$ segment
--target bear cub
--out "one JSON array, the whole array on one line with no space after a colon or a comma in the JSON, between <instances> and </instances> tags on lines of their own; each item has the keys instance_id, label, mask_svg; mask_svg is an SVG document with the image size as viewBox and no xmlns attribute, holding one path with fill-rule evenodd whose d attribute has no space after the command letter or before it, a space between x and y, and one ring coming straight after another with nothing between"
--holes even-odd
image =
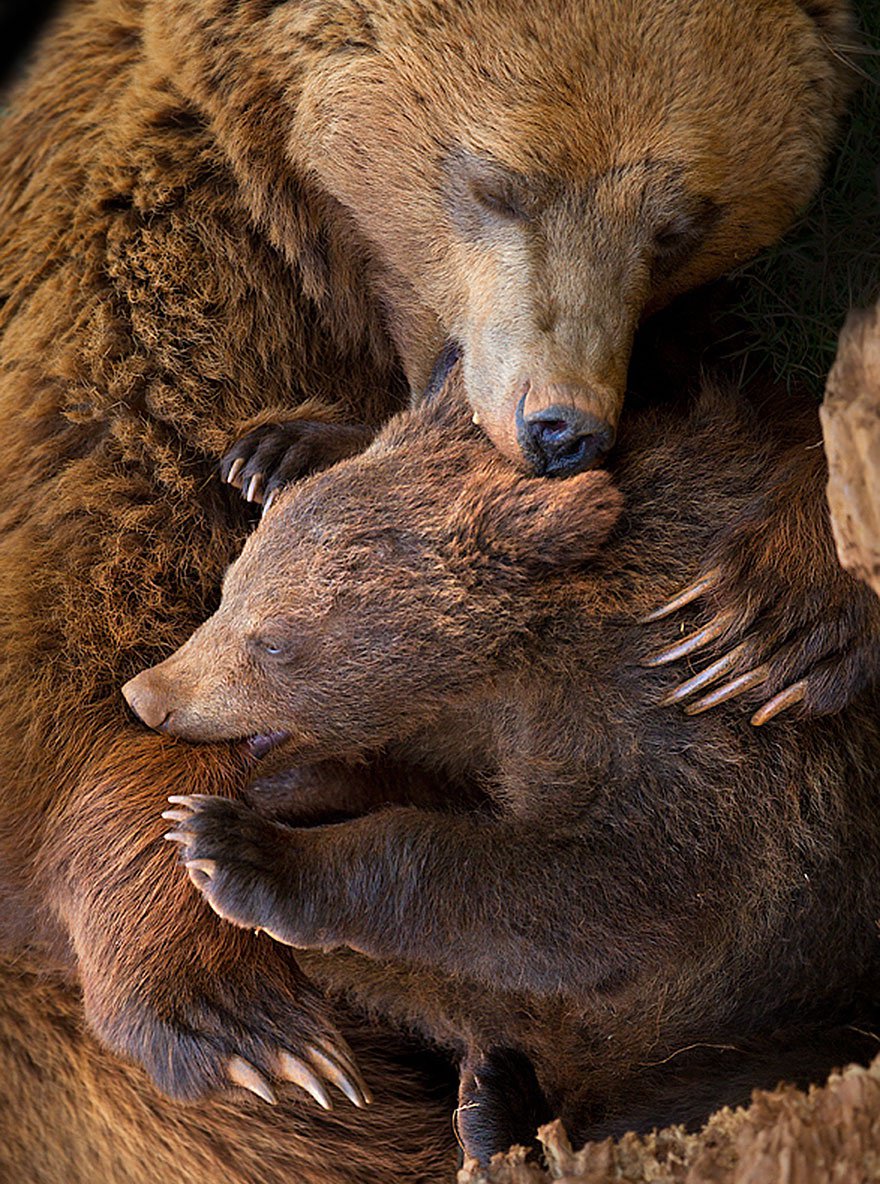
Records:
<instances>
[{"instance_id":1,"label":"bear cub","mask_svg":"<svg viewBox=\"0 0 880 1184\"><path fill-rule=\"evenodd\" d=\"M836 716L807 723L785 714L768 729L753 728L734 706L688 718L662 709L675 681L666 667L643 663L643 619L655 603L693 575L713 535L748 517L798 460L818 429L813 408L798 422L787 410L771 430L737 399L707 389L688 410L635 413L625 424L611 474L594 469L551 484L514 469L472 424L455 371L440 397L393 420L363 453L281 491L225 577L220 607L175 654L125 685L127 702L151 727L188 741L236 741L295 766L312 789L291 801L283 822L245 804L211 796L177 796L169 815L191 879L220 917L297 948L309 975L454 1051L463 1064L460 1128L467 1150L482 1158L533 1136L536 1121L560 1114L578 1140L678 1121L694 1123L784 1076L803 1082L869 1050L846 1024L865 1017L880 965L875 929L880 907L880 731L877 696L869 691ZM816 578L836 578L831 543L808 558ZM322 793L335 820L313 825Z\"/></svg>"}]
</instances>

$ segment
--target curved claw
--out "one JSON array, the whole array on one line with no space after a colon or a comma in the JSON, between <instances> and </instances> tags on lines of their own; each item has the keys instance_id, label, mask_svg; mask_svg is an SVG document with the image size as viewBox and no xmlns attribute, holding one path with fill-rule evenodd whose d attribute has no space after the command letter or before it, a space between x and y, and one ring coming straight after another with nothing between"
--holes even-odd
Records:
<instances>
[{"instance_id":1,"label":"curved claw","mask_svg":"<svg viewBox=\"0 0 880 1184\"><path fill-rule=\"evenodd\" d=\"M253 502L261 500L261 494L263 482L263 473L256 473L250 480L246 492L244 492L244 498L249 502Z\"/></svg>"},{"instance_id":2,"label":"curved claw","mask_svg":"<svg viewBox=\"0 0 880 1184\"><path fill-rule=\"evenodd\" d=\"M167 810L162 812L161 816L164 820L179 822L187 822L192 815L190 811L184 810Z\"/></svg>"},{"instance_id":3,"label":"curved claw","mask_svg":"<svg viewBox=\"0 0 880 1184\"><path fill-rule=\"evenodd\" d=\"M807 679L802 679L781 691L755 712L750 721L754 726L761 726L788 708L803 701L806 695Z\"/></svg>"},{"instance_id":4,"label":"curved claw","mask_svg":"<svg viewBox=\"0 0 880 1184\"><path fill-rule=\"evenodd\" d=\"M225 480L226 483L238 487L237 477L244 467L245 463L244 458L240 457L233 461Z\"/></svg>"},{"instance_id":5,"label":"curved claw","mask_svg":"<svg viewBox=\"0 0 880 1184\"><path fill-rule=\"evenodd\" d=\"M336 1086L356 1107L361 1108L373 1100L371 1093L352 1062L338 1053L333 1056L311 1044L306 1050L309 1058L317 1070L329 1081Z\"/></svg>"},{"instance_id":6,"label":"curved claw","mask_svg":"<svg viewBox=\"0 0 880 1184\"><path fill-rule=\"evenodd\" d=\"M212 796L205 794L194 794L190 795L170 795L167 800L174 805L182 805L187 807L191 810L195 810L199 802L207 800Z\"/></svg>"},{"instance_id":7,"label":"curved claw","mask_svg":"<svg viewBox=\"0 0 880 1184\"><path fill-rule=\"evenodd\" d=\"M733 613L720 613L705 626L670 646L651 655L643 660L643 666L652 667L664 665L678 660L700 649L712 641L716 640L727 632L734 620Z\"/></svg>"},{"instance_id":8,"label":"curved claw","mask_svg":"<svg viewBox=\"0 0 880 1184\"><path fill-rule=\"evenodd\" d=\"M185 845L190 843L192 836L180 831L173 830L163 834L163 839L180 844Z\"/></svg>"},{"instance_id":9,"label":"curved claw","mask_svg":"<svg viewBox=\"0 0 880 1184\"><path fill-rule=\"evenodd\" d=\"M226 1065L227 1075L232 1083L253 1093L270 1104L276 1105L276 1098L266 1078L249 1062L240 1056L233 1056Z\"/></svg>"},{"instance_id":10,"label":"curved claw","mask_svg":"<svg viewBox=\"0 0 880 1184\"><path fill-rule=\"evenodd\" d=\"M679 702L714 682L737 667L742 659L749 655L751 648L746 643L742 643L698 673L663 696L660 702L660 706L669 706Z\"/></svg>"},{"instance_id":11,"label":"curved claw","mask_svg":"<svg viewBox=\"0 0 880 1184\"><path fill-rule=\"evenodd\" d=\"M277 489L273 489L269 494L263 504L263 515L269 510L275 499L277 494Z\"/></svg>"},{"instance_id":12,"label":"curved claw","mask_svg":"<svg viewBox=\"0 0 880 1184\"><path fill-rule=\"evenodd\" d=\"M687 705L684 709L687 715L694 715L702 713L758 686L765 681L769 673L769 669L765 664L745 673L716 689L694 703Z\"/></svg>"},{"instance_id":13,"label":"curved claw","mask_svg":"<svg viewBox=\"0 0 880 1184\"><path fill-rule=\"evenodd\" d=\"M641 619L639 623L648 624L663 619L696 600L714 587L720 581L720 569L715 568L711 570L685 588L670 600Z\"/></svg>"},{"instance_id":14,"label":"curved claw","mask_svg":"<svg viewBox=\"0 0 880 1184\"><path fill-rule=\"evenodd\" d=\"M333 1108L329 1096L317 1076L304 1061L283 1049L278 1055L278 1076L298 1086L310 1094L317 1103L325 1110L330 1112Z\"/></svg>"}]
</instances>

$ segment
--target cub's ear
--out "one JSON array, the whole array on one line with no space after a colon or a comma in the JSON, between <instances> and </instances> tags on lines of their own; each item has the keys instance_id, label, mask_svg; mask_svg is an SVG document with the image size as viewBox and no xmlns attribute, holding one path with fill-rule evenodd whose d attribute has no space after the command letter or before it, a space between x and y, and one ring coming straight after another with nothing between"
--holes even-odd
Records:
<instances>
[{"instance_id":1,"label":"cub's ear","mask_svg":"<svg viewBox=\"0 0 880 1184\"><path fill-rule=\"evenodd\" d=\"M525 571L540 567L564 568L577 566L597 553L619 518L624 499L613 484L610 475L603 471L590 471L561 480L525 477L511 470L498 473L497 468L490 474L474 474L459 502L461 524L469 536L469 543L487 559L507 568L515 567Z\"/></svg>"}]
</instances>

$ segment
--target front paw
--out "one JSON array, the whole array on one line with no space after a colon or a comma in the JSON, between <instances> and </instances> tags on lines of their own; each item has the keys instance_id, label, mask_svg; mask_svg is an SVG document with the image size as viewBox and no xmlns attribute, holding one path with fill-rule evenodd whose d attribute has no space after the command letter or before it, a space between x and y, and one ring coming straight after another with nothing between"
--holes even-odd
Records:
<instances>
[{"instance_id":1,"label":"front paw","mask_svg":"<svg viewBox=\"0 0 880 1184\"><path fill-rule=\"evenodd\" d=\"M837 713L877 680L880 669L880 605L875 597L839 568L826 545L819 544L808 554L790 556L781 542L746 535L730 538L712 568L647 617L644 623L665 622L693 604L702 611L694 629L646 656L644 664L655 668L688 661L688 675L660 701L665 705L681 704L687 714L698 714L740 696L752 709L751 723L761 726L786 710L804 719Z\"/></svg>"},{"instance_id":2,"label":"front paw","mask_svg":"<svg viewBox=\"0 0 880 1184\"><path fill-rule=\"evenodd\" d=\"M283 944L304 948L318 943L297 916L296 906L299 901L293 829L264 817L243 804L226 798L197 795L169 797L174 808L163 813L163 818L175 822L175 828L164 837L181 845L181 858L192 882L219 917L241 928L262 931Z\"/></svg>"},{"instance_id":3,"label":"front paw","mask_svg":"<svg viewBox=\"0 0 880 1184\"><path fill-rule=\"evenodd\" d=\"M201 937L177 958L172 945L154 965L136 965L134 986L119 977L126 964L123 950L116 966L98 976L84 975L85 1011L96 1030L116 1052L141 1064L161 1091L181 1101L192 1101L231 1087L239 1087L274 1105L278 1088L289 1082L301 1089L326 1111L333 1108L328 1086L333 1084L355 1106L362 1107L373 1099L357 1069L351 1049L328 1016L327 1002L301 973L287 951L267 941L255 946L251 937L230 929L221 942Z\"/></svg>"},{"instance_id":4,"label":"front paw","mask_svg":"<svg viewBox=\"0 0 880 1184\"><path fill-rule=\"evenodd\" d=\"M530 1060L520 1049L494 1048L483 1054L473 1052L462 1066L459 1090L459 1102L455 1117L456 1130L466 1156L477 1159L480 1164L488 1165L494 1155L507 1152L514 1144L538 1151L537 1130L553 1117Z\"/></svg>"},{"instance_id":5,"label":"front paw","mask_svg":"<svg viewBox=\"0 0 880 1184\"><path fill-rule=\"evenodd\" d=\"M220 480L239 489L244 500L262 504L265 512L283 487L312 473L319 471L363 450L373 437L373 431L361 425L336 423L300 418L286 422L263 424L246 433L225 454L220 465Z\"/></svg>"}]
</instances>

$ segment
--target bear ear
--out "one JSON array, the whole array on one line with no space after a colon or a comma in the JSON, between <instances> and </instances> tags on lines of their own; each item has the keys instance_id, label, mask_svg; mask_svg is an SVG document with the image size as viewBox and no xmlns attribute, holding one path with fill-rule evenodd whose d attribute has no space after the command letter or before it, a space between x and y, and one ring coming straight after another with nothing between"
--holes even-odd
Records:
<instances>
[{"instance_id":1,"label":"bear ear","mask_svg":"<svg viewBox=\"0 0 880 1184\"><path fill-rule=\"evenodd\" d=\"M819 28L832 42L836 42L842 37L853 32L854 26L853 8L849 0L796 0L796 4L812 19Z\"/></svg>"},{"instance_id":2,"label":"bear ear","mask_svg":"<svg viewBox=\"0 0 880 1184\"><path fill-rule=\"evenodd\" d=\"M861 72L853 60L853 55L858 53L860 40L857 29L853 7L849 0L795 0L795 5L814 23L825 50L832 60L834 81L829 97L833 105L835 115L839 117L843 114L848 100L855 89Z\"/></svg>"},{"instance_id":3,"label":"bear ear","mask_svg":"<svg viewBox=\"0 0 880 1184\"><path fill-rule=\"evenodd\" d=\"M514 567L526 572L538 567L566 568L578 566L598 552L620 516L624 500L606 471L591 471L560 480L526 477L513 473L491 490L472 491L469 509L463 511L471 521L473 542L482 552L508 569Z\"/></svg>"}]
</instances>

